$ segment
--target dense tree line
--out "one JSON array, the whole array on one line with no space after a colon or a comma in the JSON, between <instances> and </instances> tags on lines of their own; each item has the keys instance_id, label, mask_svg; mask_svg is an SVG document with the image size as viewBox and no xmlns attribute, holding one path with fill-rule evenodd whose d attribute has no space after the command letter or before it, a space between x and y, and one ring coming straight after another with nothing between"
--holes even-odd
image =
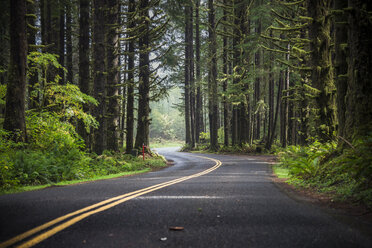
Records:
<instances>
[{"instance_id":1,"label":"dense tree line","mask_svg":"<svg viewBox=\"0 0 372 248\"><path fill-rule=\"evenodd\" d=\"M99 102L96 106L84 106L84 112L91 113L100 125L89 133L82 118L73 123L89 149L100 154L106 149L117 151L124 145L129 154L133 148L149 145L150 101L161 99L172 82L184 88L182 109L185 119L185 131L186 144L191 147L208 139L212 150L218 150L221 144L227 146L257 145L259 150L265 148L269 151L274 143L283 147L293 144L305 145L312 136L322 141L337 140L343 145L349 145L359 137L368 135L371 129L372 109L371 104L370 59L371 4L359 1L275 0L210 0L164 1L156 0L126 1L84 0L20 1L2 1L1 33L0 74L1 85L7 84L6 107L4 101L1 108L4 118L3 128L10 131L20 131L17 139L26 141L25 111L36 109L44 97L42 93L31 97L29 93L37 88L40 93L45 85L39 81L44 77L61 85L76 84L82 93L92 96ZM57 54L58 61L63 67L47 70L43 76L35 73L26 78L26 58L32 52ZM156 72L165 72L169 77L161 79Z\"/></svg>"},{"instance_id":2,"label":"dense tree line","mask_svg":"<svg viewBox=\"0 0 372 248\"><path fill-rule=\"evenodd\" d=\"M159 7L160 0L127 1L85 0L56 0L50 1L42 0L22 1L2 1L1 45L5 48L1 52L1 85L6 87L6 105L1 108L5 109L3 125L4 129L16 133L16 140L27 141L26 115L37 109L45 97L47 85L55 83L61 85L76 84L81 92L94 97L99 103L95 106L83 105L83 112L92 115L99 124L93 131L88 129L85 118L76 118L72 122L88 149L100 155L105 150L117 151L125 144L128 154L135 148L140 148L144 145L149 145L150 100L157 100L164 94L163 79L158 76L156 65L163 55L162 51L158 51L169 19ZM44 75L35 73L30 74L26 64L33 52L55 56L60 66L51 66L46 69Z\"/></svg>"},{"instance_id":3,"label":"dense tree line","mask_svg":"<svg viewBox=\"0 0 372 248\"><path fill-rule=\"evenodd\" d=\"M207 108L202 108L208 112L209 118L205 120L209 125L210 149L217 150L221 143L225 146L258 145L258 151L265 148L269 150L274 143L284 147L297 144L304 145L313 137L325 142L336 139L342 146L369 134L371 130L371 86L368 68L370 64L371 54L368 50L372 40L367 35L371 30L371 4L360 1L315 1L237 0L193 1L183 2L184 15L185 69L185 97L186 143L193 148L201 133L198 114L198 106L193 97L202 92L201 98L208 99ZM205 36L202 45L206 50L202 53L204 64L200 64L199 38L200 32ZM200 15L204 24L202 32L198 26ZM195 80L194 75L200 71L204 73ZM203 79L209 83L203 84Z\"/></svg>"}]
</instances>

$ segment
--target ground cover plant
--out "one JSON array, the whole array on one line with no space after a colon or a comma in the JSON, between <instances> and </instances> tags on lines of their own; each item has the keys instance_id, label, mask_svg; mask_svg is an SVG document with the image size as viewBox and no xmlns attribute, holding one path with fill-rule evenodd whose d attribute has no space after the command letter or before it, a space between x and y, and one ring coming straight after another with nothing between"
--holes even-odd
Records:
<instances>
[{"instance_id":1,"label":"ground cover plant","mask_svg":"<svg viewBox=\"0 0 372 248\"><path fill-rule=\"evenodd\" d=\"M289 183L299 187L310 188L319 192L325 192L333 195L334 200L343 201L348 201L353 203L366 205L368 208L372 208L372 136L370 135L362 139L357 140L347 148L342 149L337 146L336 142L320 143L319 141L315 141L306 146L290 146L277 153L280 163L278 169L288 169Z\"/></svg>"}]
</instances>

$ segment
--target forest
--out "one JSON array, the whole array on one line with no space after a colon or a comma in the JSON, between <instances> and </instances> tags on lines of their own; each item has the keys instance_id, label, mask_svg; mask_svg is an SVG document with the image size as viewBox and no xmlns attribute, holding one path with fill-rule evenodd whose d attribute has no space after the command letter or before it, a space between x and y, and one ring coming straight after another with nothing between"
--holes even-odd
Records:
<instances>
[{"instance_id":1,"label":"forest","mask_svg":"<svg viewBox=\"0 0 372 248\"><path fill-rule=\"evenodd\" d=\"M372 103L371 62L372 3L359 0L167 0L1 0L0 51L0 188L9 188L21 185L35 185L116 173L161 165L162 159L155 156L143 164L135 155L145 147L151 157L151 144L172 140L184 141L183 151L278 154L282 169L287 169L293 183L325 191L338 192L344 197L371 204L372 196Z\"/></svg>"}]
</instances>

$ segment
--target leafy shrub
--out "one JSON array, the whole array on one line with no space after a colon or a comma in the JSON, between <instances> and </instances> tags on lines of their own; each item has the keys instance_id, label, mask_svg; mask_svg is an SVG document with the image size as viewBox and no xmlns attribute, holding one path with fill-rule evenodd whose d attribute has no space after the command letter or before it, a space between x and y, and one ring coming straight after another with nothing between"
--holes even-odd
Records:
<instances>
[{"instance_id":1,"label":"leafy shrub","mask_svg":"<svg viewBox=\"0 0 372 248\"><path fill-rule=\"evenodd\" d=\"M300 186L311 187L322 192L331 192L335 194L337 200L342 200L351 199L358 202L361 202L372 209L372 133L365 137L361 138L353 142L353 147L345 149L337 148L335 142L332 142L323 144L316 141L307 147L294 146L290 146L278 153L282 167L288 168L291 177L290 182Z\"/></svg>"},{"instance_id":2,"label":"leafy shrub","mask_svg":"<svg viewBox=\"0 0 372 248\"><path fill-rule=\"evenodd\" d=\"M307 179L311 177L316 176L319 170L321 161L336 148L336 142L325 143L323 144L316 140L313 143L306 147L302 146L289 146L282 152L278 153L280 160L281 164L285 167L289 169L289 173L294 176L298 178Z\"/></svg>"}]
</instances>

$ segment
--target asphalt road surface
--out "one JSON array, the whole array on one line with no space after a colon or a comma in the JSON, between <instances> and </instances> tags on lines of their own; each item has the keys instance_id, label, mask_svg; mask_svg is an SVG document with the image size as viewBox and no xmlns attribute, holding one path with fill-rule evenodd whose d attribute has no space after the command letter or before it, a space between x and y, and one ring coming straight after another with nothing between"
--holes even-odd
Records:
<instances>
[{"instance_id":1,"label":"asphalt road surface","mask_svg":"<svg viewBox=\"0 0 372 248\"><path fill-rule=\"evenodd\" d=\"M271 180L271 170L269 165L252 157L240 156L194 154L175 152L175 149L157 149L159 153L174 161L174 165L158 171L139 175L62 187L56 187L30 192L0 196L0 247L14 246L25 247L193 247L348 247L372 247L371 234L361 232L326 213L321 209L308 203L295 200L282 192Z\"/></svg>"}]
</instances>

